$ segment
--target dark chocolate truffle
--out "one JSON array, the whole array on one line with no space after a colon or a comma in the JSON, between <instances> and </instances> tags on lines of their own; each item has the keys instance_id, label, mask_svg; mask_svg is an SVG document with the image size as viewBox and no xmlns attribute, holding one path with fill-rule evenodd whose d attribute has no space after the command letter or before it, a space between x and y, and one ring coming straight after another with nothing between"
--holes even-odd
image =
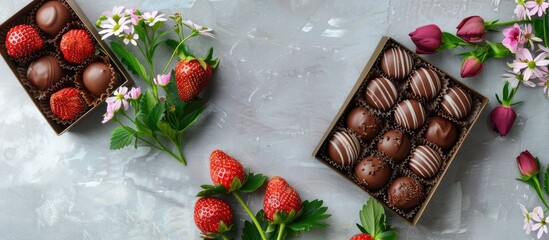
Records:
<instances>
[{"instance_id":1,"label":"dark chocolate truffle","mask_svg":"<svg viewBox=\"0 0 549 240\"><path fill-rule=\"evenodd\" d=\"M382 124L380 119L368 110L368 109L361 107L357 107L352 110L347 117L346 122L347 127L355 131L360 138L365 141L370 141L380 132Z\"/></svg>"},{"instance_id":2,"label":"dark chocolate truffle","mask_svg":"<svg viewBox=\"0 0 549 240\"><path fill-rule=\"evenodd\" d=\"M386 163L375 156L370 156L361 160L355 167L354 171L354 175L358 182L367 189L372 190L377 190L384 186L389 180L391 175L391 169Z\"/></svg>"},{"instance_id":3,"label":"dark chocolate truffle","mask_svg":"<svg viewBox=\"0 0 549 240\"><path fill-rule=\"evenodd\" d=\"M444 150L447 150L454 146L458 139L458 131L457 127L448 120L444 118L437 116L433 116L430 120L428 127L425 134L425 138L429 141L435 144Z\"/></svg>"},{"instance_id":4,"label":"dark chocolate truffle","mask_svg":"<svg viewBox=\"0 0 549 240\"><path fill-rule=\"evenodd\" d=\"M45 90L61 80L63 76L63 71L56 58L48 55L40 58L32 63L29 67L27 71L27 77L34 86L40 90Z\"/></svg>"},{"instance_id":5,"label":"dark chocolate truffle","mask_svg":"<svg viewBox=\"0 0 549 240\"><path fill-rule=\"evenodd\" d=\"M361 147L359 142L357 138L353 135L345 132L339 131L334 134L328 145L328 155L332 161L343 167L349 166L353 161L357 160L360 153Z\"/></svg>"},{"instance_id":6,"label":"dark chocolate truffle","mask_svg":"<svg viewBox=\"0 0 549 240\"><path fill-rule=\"evenodd\" d=\"M381 60L381 67L383 72L389 76L396 79L402 79L406 77L411 71L413 67L413 60L411 56L405 51L399 48L390 48L385 51Z\"/></svg>"},{"instance_id":7,"label":"dark chocolate truffle","mask_svg":"<svg viewBox=\"0 0 549 240\"><path fill-rule=\"evenodd\" d=\"M411 144L409 138L404 134L398 130L394 129L385 133L379 141L377 145L377 150L382 152L386 155L391 158L398 163L404 160L408 155L410 151Z\"/></svg>"},{"instance_id":8,"label":"dark chocolate truffle","mask_svg":"<svg viewBox=\"0 0 549 240\"><path fill-rule=\"evenodd\" d=\"M431 148L425 145L421 145L416 148L413 153L410 159L409 166L412 171L417 175L421 177L426 179L430 178L434 176L439 172L442 162L441 156L437 152Z\"/></svg>"},{"instance_id":9,"label":"dark chocolate truffle","mask_svg":"<svg viewBox=\"0 0 549 240\"><path fill-rule=\"evenodd\" d=\"M47 2L39 8L36 14L36 23L41 30L52 36L57 35L71 20L71 14L65 5L58 1L50 1Z\"/></svg>"},{"instance_id":10,"label":"dark chocolate truffle","mask_svg":"<svg viewBox=\"0 0 549 240\"><path fill-rule=\"evenodd\" d=\"M425 110L421 104L417 100L412 99L408 100L405 100L399 103L396 109L395 114L395 120L397 124L408 129L416 129L424 124L426 116Z\"/></svg>"},{"instance_id":11,"label":"dark chocolate truffle","mask_svg":"<svg viewBox=\"0 0 549 240\"><path fill-rule=\"evenodd\" d=\"M96 62L87 66L83 73L83 82L87 90L96 97L100 97L104 93L106 93L112 78L112 72L108 65L102 62Z\"/></svg>"},{"instance_id":12,"label":"dark chocolate truffle","mask_svg":"<svg viewBox=\"0 0 549 240\"><path fill-rule=\"evenodd\" d=\"M392 82L385 78L381 77L372 80L367 87L366 94L365 98L367 103L371 106L381 110L387 110L392 107L395 103L397 99L398 93L396 88Z\"/></svg>"},{"instance_id":13,"label":"dark chocolate truffle","mask_svg":"<svg viewBox=\"0 0 549 240\"><path fill-rule=\"evenodd\" d=\"M472 101L471 96L459 87L454 86L448 90L444 96L442 103L442 109L444 112L457 119L461 119L467 115L471 111Z\"/></svg>"},{"instance_id":14,"label":"dark chocolate truffle","mask_svg":"<svg viewBox=\"0 0 549 240\"><path fill-rule=\"evenodd\" d=\"M391 184L388 190L388 199L389 205L400 209L405 211L412 209L418 205L424 196L424 189L422 185L416 180L412 178L408 177L399 177Z\"/></svg>"},{"instance_id":15,"label":"dark chocolate truffle","mask_svg":"<svg viewBox=\"0 0 549 240\"><path fill-rule=\"evenodd\" d=\"M413 93L418 96L422 97L423 99L430 100L436 96L441 89L441 82L436 72L430 69L426 68L420 68L412 74L410 85Z\"/></svg>"}]
</instances>

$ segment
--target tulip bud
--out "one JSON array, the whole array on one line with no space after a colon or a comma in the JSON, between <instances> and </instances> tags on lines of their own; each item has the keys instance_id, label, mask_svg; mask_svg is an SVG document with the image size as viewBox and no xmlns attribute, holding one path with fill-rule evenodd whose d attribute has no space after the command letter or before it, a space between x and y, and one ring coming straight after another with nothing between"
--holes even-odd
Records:
<instances>
[{"instance_id":1,"label":"tulip bud","mask_svg":"<svg viewBox=\"0 0 549 240\"><path fill-rule=\"evenodd\" d=\"M431 54L436 52L440 47L442 43L442 33L440 29L437 25L432 24L417 28L414 32L409 33L409 35L416 46L416 53L423 54Z\"/></svg>"},{"instance_id":2,"label":"tulip bud","mask_svg":"<svg viewBox=\"0 0 549 240\"><path fill-rule=\"evenodd\" d=\"M499 133L502 137L507 135L510 130L512 127L517 115L514 110L514 109L509 106L499 106L492 110L492 111L490 115L490 119L491 125L493 130Z\"/></svg>"},{"instance_id":3,"label":"tulip bud","mask_svg":"<svg viewBox=\"0 0 549 240\"><path fill-rule=\"evenodd\" d=\"M471 56L470 56L463 61L461 71L461 77L464 78L471 77L475 76L479 74L483 71L483 65L481 61L477 57Z\"/></svg>"},{"instance_id":4,"label":"tulip bud","mask_svg":"<svg viewBox=\"0 0 549 240\"><path fill-rule=\"evenodd\" d=\"M519 156L516 158L517 162L518 168L522 177L527 178L531 178L531 177L536 175L540 170L540 168L537 159L532 156L530 152L528 150L521 152Z\"/></svg>"},{"instance_id":5,"label":"tulip bud","mask_svg":"<svg viewBox=\"0 0 549 240\"><path fill-rule=\"evenodd\" d=\"M457 33L456 35L467 42L471 43L476 44L484 42L484 37L486 32L486 28L484 22L482 18L478 16L472 16L464 19L461 22L457 27Z\"/></svg>"}]
</instances>

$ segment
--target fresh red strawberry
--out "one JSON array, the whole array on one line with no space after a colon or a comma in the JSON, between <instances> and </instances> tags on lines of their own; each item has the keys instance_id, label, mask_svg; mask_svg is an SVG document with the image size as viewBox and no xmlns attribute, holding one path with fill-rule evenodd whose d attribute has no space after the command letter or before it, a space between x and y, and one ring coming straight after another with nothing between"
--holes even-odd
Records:
<instances>
[{"instance_id":1,"label":"fresh red strawberry","mask_svg":"<svg viewBox=\"0 0 549 240\"><path fill-rule=\"evenodd\" d=\"M80 29L73 29L64 34L61 40L60 44L60 48L64 58L68 61L72 63L78 64L82 63L93 55L95 51L94 43L87 32L87 31Z\"/></svg>"},{"instance_id":2,"label":"fresh red strawberry","mask_svg":"<svg viewBox=\"0 0 549 240\"><path fill-rule=\"evenodd\" d=\"M223 185L226 189L230 190L230 186L234 179L238 178L242 184L244 180L245 172L243 166L236 160L220 150L215 150L211 153L210 160L210 175L214 185L219 184Z\"/></svg>"},{"instance_id":3,"label":"fresh red strawberry","mask_svg":"<svg viewBox=\"0 0 549 240\"><path fill-rule=\"evenodd\" d=\"M188 102L197 96L204 89L208 82L212 74L212 69L209 63L202 61L203 66L199 60L192 57L181 60L178 64L175 69L176 83L178 91L180 97L183 101Z\"/></svg>"},{"instance_id":4,"label":"fresh red strawberry","mask_svg":"<svg viewBox=\"0 0 549 240\"><path fill-rule=\"evenodd\" d=\"M362 233L360 234L355 235L348 240L373 240L375 239L368 234Z\"/></svg>"},{"instance_id":5,"label":"fresh red strawberry","mask_svg":"<svg viewBox=\"0 0 549 240\"><path fill-rule=\"evenodd\" d=\"M5 44L9 55L16 58L23 57L27 56L35 52L43 47L44 42L36 30L32 27L28 25L23 24L11 28L7 34Z\"/></svg>"},{"instance_id":6,"label":"fresh red strawberry","mask_svg":"<svg viewBox=\"0 0 549 240\"><path fill-rule=\"evenodd\" d=\"M282 210L289 214L293 209L297 213L301 210L302 204L300 197L296 190L292 187L281 177L275 176L269 182L267 186L266 192L263 205L264 211L266 216L269 221L273 221L274 215L277 211Z\"/></svg>"},{"instance_id":7,"label":"fresh red strawberry","mask_svg":"<svg viewBox=\"0 0 549 240\"><path fill-rule=\"evenodd\" d=\"M75 120L78 115L83 111L84 107L78 91L76 88L65 88L60 90L53 94L50 99L50 106L52 113L64 121L68 121Z\"/></svg>"},{"instance_id":8,"label":"fresh red strawberry","mask_svg":"<svg viewBox=\"0 0 549 240\"><path fill-rule=\"evenodd\" d=\"M231 226L233 218L233 214L231 209L229 205L223 200L218 198L212 197L203 197L196 201L194 209L194 220L196 225L204 234L213 233L218 233L218 228L221 221L227 226Z\"/></svg>"}]
</instances>

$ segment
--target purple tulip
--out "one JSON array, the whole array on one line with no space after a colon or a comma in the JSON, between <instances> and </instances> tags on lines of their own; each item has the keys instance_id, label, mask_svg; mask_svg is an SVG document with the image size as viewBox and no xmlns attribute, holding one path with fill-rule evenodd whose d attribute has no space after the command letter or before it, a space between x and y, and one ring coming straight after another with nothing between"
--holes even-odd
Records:
<instances>
[{"instance_id":1,"label":"purple tulip","mask_svg":"<svg viewBox=\"0 0 549 240\"><path fill-rule=\"evenodd\" d=\"M492 129L497 132L502 136L506 136L512 127L517 115L513 108L512 108L508 106L499 106L492 110L492 111L490 115L490 118Z\"/></svg>"},{"instance_id":2,"label":"purple tulip","mask_svg":"<svg viewBox=\"0 0 549 240\"><path fill-rule=\"evenodd\" d=\"M516 158L518 167L519 170L521 175L525 178L530 178L538 173L540 169L538 162L531 154L528 150L521 152L519 156Z\"/></svg>"},{"instance_id":3,"label":"purple tulip","mask_svg":"<svg viewBox=\"0 0 549 240\"><path fill-rule=\"evenodd\" d=\"M462 20L460 24L457 27L458 30L456 35L467 42L471 43L476 44L484 42L484 37L486 32L486 28L484 22L482 18L478 16L471 16Z\"/></svg>"},{"instance_id":4,"label":"purple tulip","mask_svg":"<svg viewBox=\"0 0 549 240\"><path fill-rule=\"evenodd\" d=\"M477 57L471 56L465 59L462 64L461 73L461 77L464 78L471 77L475 76L479 74L483 71L483 65L481 61Z\"/></svg>"},{"instance_id":5,"label":"purple tulip","mask_svg":"<svg viewBox=\"0 0 549 240\"><path fill-rule=\"evenodd\" d=\"M418 28L413 32L409 33L409 35L416 46L416 53L423 54L431 54L436 52L440 47L442 43L442 33L440 29L437 25L432 24L424 26Z\"/></svg>"}]
</instances>

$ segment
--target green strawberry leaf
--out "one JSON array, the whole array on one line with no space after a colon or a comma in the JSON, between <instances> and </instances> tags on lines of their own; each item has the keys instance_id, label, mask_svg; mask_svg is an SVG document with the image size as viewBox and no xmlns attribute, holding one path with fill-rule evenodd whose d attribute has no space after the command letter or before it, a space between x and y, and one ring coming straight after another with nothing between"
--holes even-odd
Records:
<instances>
[{"instance_id":1,"label":"green strawberry leaf","mask_svg":"<svg viewBox=\"0 0 549 240\"><path fill-rule=\"evenodd\" d=\"M148 115L147 121L147 125L152 131L159 130L158 124L159 125L161 119L162 119L165 109L165 102L158 102L152 109Z\"/></svg>"},{"instance_id":2,"label":"green strawberry leaf","mask_svg":"<svg viewBox=\"0 0 549 240\"><path fill-rule=\"evenodd\" d=\"M177 131L172 128L169 123L163 121L158 124L159 131L171 140L171 141L176 142L178 141L178 138Z\"/></svg>"},{"instance_id":3,"label":"green strawberry leaf","mask_svg":"<svg viewBox=\"0 0 549 240\"><path fill-rule=\"evenodd\" d=\"M143 117L143 119L147 119L151 112L152 112L158 101L150 90L149 90L145 92L141 98L139 103L139 107L140 111L139 110L138 115ZM143 122L145 123L149 120L145 121Z\"/></svg>"},{"instance_id":4,"label":"green strawberry leaf","mask_svg":"<svg viewBox=\"0 0 549 240\"><path fill-rule=\"evenodd\" d=\"M290 213L284 212L286 211L280 210L276 211L274 215L273 216L273 223L279 224L282 223L287 223L291 222L295 219L297 214L296 214L295 210L291 209ZM301 212L301 211L297 213L300 214Z\"/></svg>"},{"instance_id":5,"label":"green strawberry leaf","mask_svg":"<svg viewBox=\"0 0 549 240\"><path fill-rule=\"evenodd\" d=\"M544 174L544 187L545 193L549 195L549 164Z\"/></svg>"},{"instance_id":6,"label":"green strawberry leaf","mask_svg":"<svg viewBox=\"0 0 549 240\"><path fill-rule=\"evenodd\" d=\"M117 126L119 127L115 128L112 132L110 144L110 148L111 150L115 150L123 148L131 144L133 140L137 135L137 133L133 128L125 126Z\"/></svg>"},{"instance_id":7,"label":"green strawberry leaf","mask_svg":"<svg viewBox=\"0 0 549 240\"><path fill-rule=\"evenodd\" d=\"M143 66L136 57L123 46L120 44L116 42L111 42L111 47L121 60L128 68L131 72L138 75L143 79L147 81L149 78L147 73L144 67Z\"/></svg>"},{"instance_id":8,"label":"green strawberry leaf","mask_svg":"<svg viewBox=\"0 0 549 240\"><path fill-rule=\"evenodd\" d=\"M207 106L205 104L203 105L197 109L196 109L185 116L182 121L181 124L182 131L186 130L189 126L193 125L198 119Z\"/></svg>"},{"instance_id":9,"label":"green strawberry leaf","mask_svg":"<svg viewBox=\"0 0 549 240\"><path fill-rule=\"evenodd\" d=\"M379 234L374 237L375 240L397 240L398 238L398 233L394 230L387 230L389 231L385 231Z\"/></svg>"},{"instance_id":10,"label":"green strawberry leaf","mask_svg":"<svg viewBox=\"0 0 549 240\"><path fill-rule=\"evenodd\" d=\"M135 122L135 124L137 128L138 135L143 136L152 137L153 135L153 133L143 121L142 117L136 117Z\"/></svg>"},{"instance_id":11,"label":"green strawberry leaf","mask_svg":"<svg viewBox=\"0 0 549 240\"><path fill-rule=\"evenodd\" d=\"M228 193L228 191L225 187L220 184L216 184L215 186L209 185L201 185L202 190L198 193L197 192L197 197L200 197L211 196L226 193Z\"/></svg>"},{"instance_id":12,"label":"green strawberry leaf","mask_svg":"<svg viewBox=\"0 0 549 240\"><path fill-rule=\"evenodd\" d=\"M260 210L255 216L260 225L262 229L268 229L272 227L272 231L265 231L265 234L267 238L267 240L272 240L276 239L276 234L275 230L277 225L269 223L265 217L264 211ZM257 229L253 223L249 221L245 221L244 226L242 230L242 240L260 240L262 239L260 234Z\"/></svg>"},{"instance_id":13,"label":"green strawberry leaf","mask_svg":"<svg viewBox=\"0 0 549 240\"><path fill-rule=\"evenodd\" d=\"M267 177L261 174L248 173L245 177L244 183L240 189L240 191L247 193L255 192L257 190L263 185Z\"/></svg>"},{"instance_id":14,"label":"green strawberry leaf","mask_svg":"<svg viewBox=\"0 0 549 240\"><path fill-rule=\"evenodd\" d=\"M231 183L230 186L229 192L232 192L237 190L241 188L242 184L239 178L237 177L235 177Z\"/></svg>"},{"instance_id":15,"label":"green strawberry leaf","mask_svg":"<svg viewBox=\"0 0 549 240\"><path fill-rule=\"evenodd\" d=\"M187 45L183 44L180 45L178 44L180 43L179 41L172 39L167 39L166 41L166 45L167 45L174 50L176 50L177 46L179 45L179 47L176 53L178 57L179 62L180 61L184 59L188 56L191 56L189 49Z\"/></svg>"},{"instance_id":16,"label":"green strawberry leaf","mask_svg":"<svg viewBox=\"0 0 549 240\"><path fill-rule=\"evenodd\" d=\"M324 228L329 225L323 222L332 215L326 213L328 209L328 207L323 206L323 200L315 200L311 201L307 200L302 203L302 208L300 212L296 218L289 225L288 223L288 228L297 231L309 231L314 228Z\"/></svg>"},{"instance_id":17,"label":"green strawberry leaf","mask_svg":"<svg viewBox=\"0 0 549 240\"><path fill-rule=\"evenodd\" d=\"M361 233L365 233L368 234L366 230L361 225L357 223L356 225L357 227L361 232Z\"/></svg>"},{"instance_id":18,"label":"green strawberry leaf","mask_svg":"<svg viewBox=\"0 0 549 240\"><path fill-rule=\"evenodd\" d=\"M380 226L381 221L385 219L385 214L383 206L378 203L377 201L372 198L370 198L359 213L361 223L367 233L374 237L383 231L384 226Z\"/></svg>"}]
</instances>

